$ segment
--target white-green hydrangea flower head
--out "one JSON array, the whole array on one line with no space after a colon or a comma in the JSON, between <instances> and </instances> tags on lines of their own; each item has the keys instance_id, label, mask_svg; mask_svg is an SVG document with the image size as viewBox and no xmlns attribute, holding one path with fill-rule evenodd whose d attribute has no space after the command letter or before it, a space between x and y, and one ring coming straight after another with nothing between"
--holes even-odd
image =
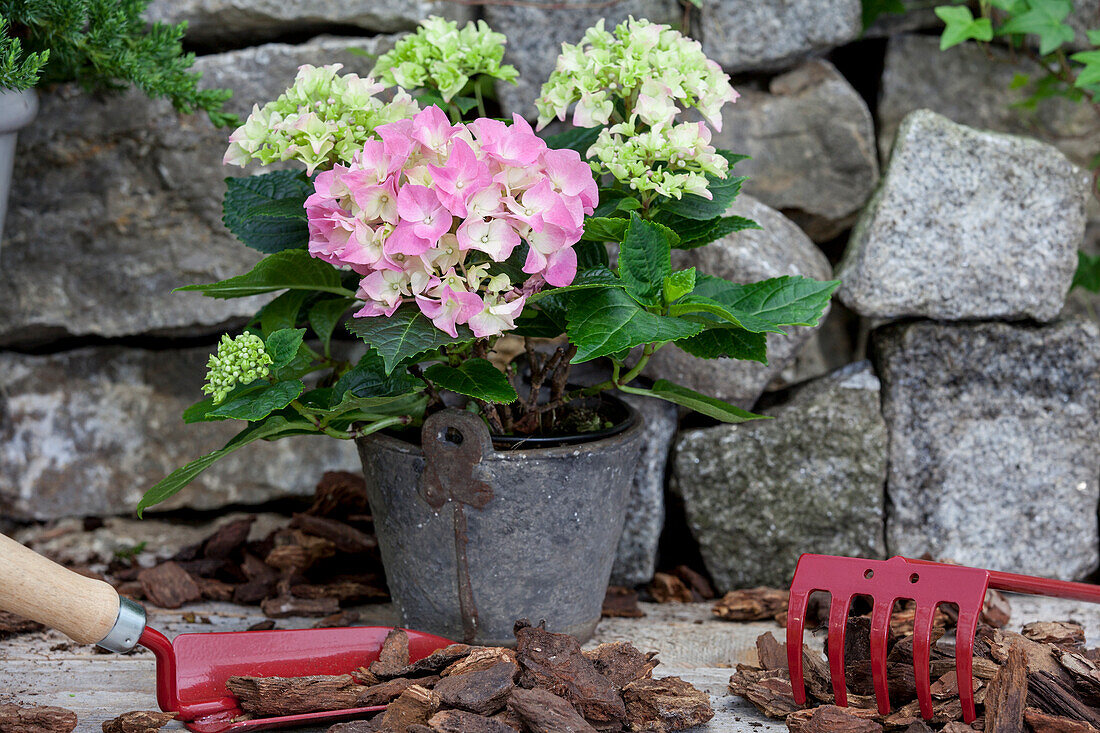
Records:
<instances>
[{"instance_id":1,"label":"white-green hydrangea flower head","mask_svg":"<svg viewBox=\"0 0 1100 733\"><path fill-rule=\"evenodd\" d=\"M437 16L432 16L422 22L416 33L408 35L397 42L394 49L379 58L371 73L386 84L409 90L425 87L437 88L444 100L448 102L464 88L471 77L482 74L505 81L513 81L518 73L513 66L501 63L507 38L502 34L492 31L484 21L469 22L459 30L457 23Z\"/></svg>"},{"instance_id":2,"label":"white-green hydrangea flower head","mask_svg":"<svg viewBox=\"0 0 1100 733\"><path fill-rule=\"evenodd\" d=\"M296 160L304 164L309 175L319 168L328 168L336 162L349 163L367 139L372 139L374 127L401 119L411 118L420 108L406 92L398 91L391 102L386 103L376 96L386 86L369 77L362 78L355 74L340 75L341 63L318 67L306 64L300 67L293 85L275 100L260 107L256 105L246 122L230 136L230 144L223 163L243 166L254 159L266 164L278 161Z\"/></svg>"},{"instance_id":3,"label":"white-green hydrangea flower head","mask_svg":"<svg viewBox=\"0 0 1100 733\"><path fill-rule=\"evenodd\" d=\"M216 353L211 355L207 365L209 370L202 390L204 394L212 395L214 404L220 404L232 389L238 385L246 385L256 380L266 378L270 373L271 356L266 352L263 339L254 334L245 334L232 338L223 334Z\"/></svg>"},{"instance_id":4,"label":"white-green hydrangea flower head","mask_svg":"<svg viewBox=\"0 0 1100 733\"><path fill-rule=\"evenodd\" d=\"M718 64L704 55L700 44L668 26L630 18L609 32L601 19L576 45L564 44L555 69L536 100L539 129L555 118L564 121L573 107L572 123L580 128L609 125L586 154L598 174L609 173L633 189L678 198L687 193L708 196L706 174L724 178L729 164L710 144L711 133L706 123L682 121L681 117L688 109L696 109L715 130L722 130L721 107L739 96Z\"/></svg>"}]
</instances>

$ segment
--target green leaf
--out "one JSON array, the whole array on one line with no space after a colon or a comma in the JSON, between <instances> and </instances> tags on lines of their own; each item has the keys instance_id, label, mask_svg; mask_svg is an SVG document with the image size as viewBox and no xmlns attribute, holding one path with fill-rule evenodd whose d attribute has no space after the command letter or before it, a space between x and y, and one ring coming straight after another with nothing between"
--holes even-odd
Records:
<instances>
[{"instance_id":1,"label":"green leaf","mask_svg":"<svg viewBox=\"0 0 1100 733\"><path fill-rule=\"evenodd\" d=\"M619 252L619 273L628 293L645 305L654 306L662 304L662 292L665 278L672 273L670 241L660 225L640 218L637 214L632 212Z\"/></svg>"},{"instance_id":2,"label":"green leaf","mask_svg":"<svg viewBox=\"0 0 1100 733\"><path fill-rule=\"evenodd\" d=\"M458 368L436 363L424 370L424 376L440 388L468 396L482 401L505 404L518 400L518 395L504 374L485 359L477 358L466 360Z\"/></svg>"},{"instance_id":3,"label":"green leaf","mask_svg":"<svg viewBox=\"0 0 1100 733\"><path fill-rule=\"evenodd\" d=\"M578 292L570 295L567 316L567 330L570 340L579 349L571 363L579 363L626 350L645 343L673 341L699 333L704 325L682 319L651 314L622 290L615 288L603 288Z\"/></svg>"},{"instance_id":4,"label":"green leaf","mask_svg":"<svg viewBox=\"0 0 1100 733\"><path fill-rule=\"evenodd\" d=\"M739 193L742 183L746 180L746 176L734 176L730 173L737 162L748 158L748 156L734 154L722 149L715 151L727 159L730 166L725 179L707 175L708 189L712 196L709 200L701 196L690 194L684 195L680 200L661 198L660 210L689 219L708 220L723 216Z\"/></svg>"},{"instance_id":5,"label":"green leaf","mask_svg":"<svg viewBox=\"0 0 1100 733\"><path fill-rule=\"evenodd\" d=\"M679 234L680 242L673 246L678 249L692 249L700 247L733 233L744 230L762 228L756 221L740 216L724 216L706 220L692 220L679 217L670 217L664 223Z\"/></svg>"},{"instance_id":6,"label":"green leaf","mask_svg":"<svg viewBox=\"0 0 1100 733\"><path fill-rule=\"evenodd\" d=\"M594 217L607 217L619 211L626 212L641 209L641 202L631 196L629 192L623 189L605 188L598 189L599 202L594 211Z\"/></svg>"},{"instance_id":7,"label":"green leaf","mask_svg":"<svg viewBox=\"0 0 1100 733\"><path fill-rule=\"evenodd\" d=\"M263 334L268 335L281 329L293 328L297 326L300 310L305 301L310 295L309 291L291 290L280 295L263 307L257 315L260 321Z\"/></svg>"},{"instance_id":8,"label":"green leaf","mask_svg":"<svg viewBox=\"0 0 1100 733\"><path fill-rule=\"evenodd\" d=\"M356 397L385 397L403 394L417 389L422 384L406 372L387 373L383 359L375 350L371 349L361 358L357 364L341 376L332 389L337 401L341 400L349 393Z\"/></svg>"},{"instance_id":9,"label":"green leaf","mask_svg":"<svg viewBox=\"0 0 1100 733\"><path fill-rule=\"evenodd\" d=\"M1089 51L1072 54L1070 58L1075 61L1084 65L1079 72L1074 85L1079 88L1085 88L1100 84L1100 50Z\"/></svg>"},{"instance_id":10,"label":"green leaf","mask_svg":"<svg viewBox=\"0 0 1100 733\"><path fill-rule=\"evenodd\" d=\"M341 286L339 271L331 265L312 257L304 250L285 250L265 257L246 274L213 283L180 287L177 291L195 291L211 297L223 299L244 297L283 290L315 290L353 298L355 293Z\"/></svg>"},{"instance_id":11,"label":"green leaf","mask_svg":"<svg viewBox=\"0 0 1100 733\"><path fill-rule=\"evenodd\" d=\"M970 9L964 6L937 6L934 10L935 14L944 22L945 26L941 36L940 51L945 50L968 40L990 41L994 37L991 22L988 18L975 19Z\"/></svg>"},{"instance_id":12,"label":"green leaf","mask_svg":"<svg viewBox=\"0 0 1100 733\"><path fill-rule=\"evenodd\" d=\"M209 412L207 416L245 420L253 422L263 419L273 412L285 408L303 392L304 384L299 380L277 382L262 389L234 398L228 398Z\"/></svg>"},{"instance_id":13,"label":"green leaf","mask_svg":"<svg viewBox=\"0 0 1100 733\"><path fill-rule=\"evenodd\" d=\"M284 436L314 431L314 427L302 417L274 414L262 422L252 423L233 438L223 447L197 459L178 469L149 489L142 498L136 508L138 516L141 517L144 510L166 500L178 492L219 459L246 445L261 439L273 439Z\"/></svg>"},{"instance_id":14,"label":"green leaf","mask_svg":"<svg viewBox=\"0 0 1100 733\"><path fill-rule=\"evenodd\" d=\"M477 106L477 100L475 97L457 96L452 99L452 102L457 105L462 114L466 114Z\"/></svg>"},{"instance_id":15,"label":"green leaf","mask_svg":"<svg viewBox=\"0 0 1100 733\"><path fill-rule=\"evenodd\" d=\"M265 349L272 359L271 370L276 371L286 366L296 357L304 339L305 329L298 329L289 328L276 331L269 336L265 343Z\"/></svg>"},{"instance_id":16,"label":"green leaf","mask_svg":"<svg viewBox=\"0 0 1100 733\"><path fill-rule=\"evenodd\" d=\"M543 290L528 296L527 304L537 303L550 297L573 291L608 287L625 288L624 282L608 268L604 266L597 266L579 273L570 285Z\"/></svg>"},{"instance_id":17,"label":"green leaf","mask_svg":"<svg viewBox=\"0 0 1100 733\"><path fill-rule=\"evenodd\" d=\"M744 285L736 284L713 276L703 275L698 278L693 295L713 301L721 305L735 317L745 329L755 332L773 331L781 332L781 326L816 326L833 292L840 285L839 281L819 281L797 276L785 276Z\"/></svg>"},{"instance_id":18,"label":"green leaf","mask_svg":"<svg viewBox=\"0 0 1100 733\"><path fill-rule=\"evenodd\" d=\"M759 419L772 419L767 416L758 415L718 399L708 396L666 380L661 379L656 381L651 389L622 386L620 390L633 394L654 397L686 407L713 418L728 423L739 423Z\"/></svg>"},{"instance_id":19,"label":"green leaf","mask_svg":"<svg viewBox=\"0 0 1100 733\"><path fill-rule=\"evenodd\" d=\"M628 220L623 218L589 217L584 222L584 230L582 236L582 240L604 243L609 241L622 242Z\"/></svg>"},{"instance_id":20,"label":"green leaf","mask_svg":"<svg viewBox=\"0 0 1100 733\"><path fill-rule=\"evenodd\" d=\"M904 3L900 0L863 0L862 5L862 27L865 32L882 14L903 14L907 11Z\"/></svg>"},{"instance_id":21,"label":"green leaf","mask_svg":"<svg viewBox=\"0 0 1100 733\"><path fill-rule=\"evenodd\" d=\"M1055 51L1064 43L1071 43L1074 39L1075 33L1072 27L1063 22L1072 11L1073 5L1071 0L1028 0L1029 7L1027 11L1009 18L998 30L999 35L1025 34L1038 36L1040 43L1040 55L1046 55Z\"/></svg>"},{"instance_id":22,"label":"green leaf","mask_svg":"<svg viewBox=\"0 0 1100 733\"><path fill-rule=\"evenodd\" d=\"M1030 75L1016 72L1014 75L1009 85L1010 90L1017 90L1026 87L1030 80Z\"/></svg>"},{"instance_id":23,"label":"green leaf","mask_svg":"<svg viewBox=\"0 0 1100 733\"><path fill-rule=\"evenodd\" d=\"M1100 29L1096 29L1094 30L1087 30L1086 33L1089 43L1095 46L1100 46Z\"/></svg>"},{"instance_id":24,"label":"green leaf","mask_svg":"<svg viewBox=\"0 0 1100 733\"><path fill-rule=\"evenodd\" d=\"M595 143L603 127L599 126L591 128L572 127L564 132L544 137L547 146L554 149L571 149L577 151L582 158L586 157L587 150Z\"/></svg>"},{"instance_id":25,"label":"green leaf","mask_svg":"<svg viewBox=\"0 0 1100 733\"><path fill-rule=\"evenodd\" d=\"M336 326L351 306L356 302L352 298L335 298L320 301L311 307L308 314L310 325L315 334L320 340L325 353L329 354L331 337Z\"/></svg>"},{"instance_id":26,"label":"green leaf","mask_svg":"<svg viewBox=\"0 0 1100 733\"><path fill-rule=\"evenodd\" d=\"M711 359L724 357L742 360L749 360L767 364L766 342L766 333L756 333L732 326L722 326L707 329L695 336L674 342L675 346L698 358Z\"/></svg>"},{"instance_id":27,"label":"green leaf","mask_svg":"<svg viewBox=\"0 0 1100 733\"><path fill-rule=\"evenodd\" d=\"M677 300L690 292L695 288L696 276L696 269L693 267L688 269L675 272L666 277L664 283L664 302L669 303Z\"/></svg>"},{"instance_id":28,"label":"green leaf","mask_svg":"<svg viewBox=\"0 0 1100 733\"><path fill-rule=\"evenodd\" d=\"M1078 265L1070 289L1079 287L1094 293L1100 293L1100 255L1090 255L1082 251L1078 251Z\"/></svg>"},{"instance_id":29,"label":"green leaf","mask_svg":"<svg viewBox=\"0 0 1100 733\"><path fill-rule=\"evenodd\" d=\"M457 326L458 339L437 328L414 304L403 304L391 317L370 317L352 318L347 325L348 330L374 348L383 359L386 374L390 373L401 362L442 346L465 343L474 340L473 332L466 326Z\"/></svg>"},{"instance_id":30,"label":"green leaf","mask_svg":"<svg viewBox=\"0 0 1100 733\"><path fill-rule=\"evenodd\" d=\"M223 221L227 228L247 246L269 254L289 249L306 248L308 241L308 231L303 204L306 197L312 193L312 184L302 173L295 171L277 171L258 175L226 179L227 188L223 203Z\"/></svg>"},{"instance_id":31,"label":"green leaf","mask_svg":"<svg viewBox=\"0 0 1100 733\"><path fill-rule=\"evenodd\" d=\"M604 242L590 242L582 241L574 245L578 260L578 269L582 272L591 268L602 267L607 268L610 261L608 251Z\"/></svg>"}]
</instances>

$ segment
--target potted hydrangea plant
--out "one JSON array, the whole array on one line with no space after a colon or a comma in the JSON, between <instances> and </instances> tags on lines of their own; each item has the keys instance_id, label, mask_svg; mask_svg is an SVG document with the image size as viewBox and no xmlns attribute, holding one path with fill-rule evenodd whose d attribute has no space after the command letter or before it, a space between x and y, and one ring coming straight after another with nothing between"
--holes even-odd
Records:
<instances>
[{"instance_id":1,"label":"potted hydrangea plant","mask_svg":"<svg viewBox=\"0 0 1100 733\"><path fill-rule=\"evenodd\" d=\"M501 64L504 38L481 23L464 27L434 18L378 61L373 79L341 74L338 66L302 68L288 92L256 111L232 136L226 163L297 161L306 169L227 179L224 222L245 244L268 254L250 272L221 282L186 287L220 299L278 292L240 336L224 337L210 363L205 399L185 411L186 422L239 419L247 425L228 445L178 470L149 490L138 510L165 500L221 457L257 440L317 434L357 440L391 593L406 625L469 641L503 642L517 617L545 618L551 627L585 637L596 627L645 426L635 412L612 395L619 391L667 400L729 423L755 419L755 414L663 379L646 386L635 381L657 348L680 348L700 358L766 359L766 333L817 322L836 284L788 276L746 285L671 266L671 250L694 248L756 224L726 213L743 180L728 171L742 157L711 147L709 124L681 119L692 108L719 128L721 106L737 96L718 66L704 57L698 44L666 26L631 19L609 33L598 23L577 46L566 45L538 103L541 126L573 109L571 130L542 139L520 115L504 121L485 115L490 80L512 80L515 70ZM333 350L333 334L342 323L367 346L363 357L347 361ZM599 358L608 364L607 378L575 385L570 368ZM523 339L517 357L501 360L505 342ZM387 85L398 87L387 103L379 96Z\"/></svg>"}]
</instances>

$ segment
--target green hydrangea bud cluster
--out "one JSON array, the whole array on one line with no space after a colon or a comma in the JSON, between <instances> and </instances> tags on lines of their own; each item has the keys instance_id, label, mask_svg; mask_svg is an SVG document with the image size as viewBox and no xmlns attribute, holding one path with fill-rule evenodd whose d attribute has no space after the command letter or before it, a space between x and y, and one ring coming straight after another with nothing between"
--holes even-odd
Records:
<instances>
[{"instance_id":1,"label":"green hydrangea bud cluster","mask_svg":"<svg viewBox=\"0 0 1100 733\"><path fill-rule=\"evenodd\" d=\"M513 81L518 73L512 65L501 64L506 39L503 34L492 31L484 21L469 22L460 30L456 23L437 16L432 16L425 20L415 34L411 34L398 41L394 49L380 57L371 73L390 86L395 85L410 90L422 87L437 88L444 100L448 102L461 91L471 77L480 73L505 81Z\"/></svg>"},{"instance_id":2,"label":"green hydrangea bud cluster","mask_svg":"<svg viewBox=\"0 0 1100 733\"><path fill-rule=\"evenodd\" d=\"M724 178L728 162L710 146L710 131L703 122L677 121L688 109L696 109L717 130L722 130L721 107L739 96L719 66L703 54L700 44L668 26L630 18L610 32L605 30L603 19L587 31L579 45L563 44L557 65L536 101L539 129L555 118L563 121L573 105L572 123L580 128L616 123L603 131L587 153L597 174L609 173L634 189L679 198L686 192L707 196L705 173Z\"/></svg>"},{"instance_id":3,"label":"green hydrangea bud cluster","mask_svg":"<svg viewBox=\"0 0 1100 733\"><path fill-rule=\"evenodd\" d=\"M310 175L318 168L329 168L336 162L349 163L377 126L413 116L420 108L406 92L398 91L391 102L385 103L375 96L386 87L369 77L362 78L355 74L339 75L341 63L317 67L307 64L299 68L294 84L275 100L261 107L256 105L246 122L230 136L230 145L224 157L225 164L244 165L255 159L266 165L276 161L296 160L302 162Z\"/></svg>"},{"instance_id":4,"label":"green hydrangea bud cluster","mask_svg":"<svg viewBox=\"0 0 1100 733\"><path fill-rule=\"evenodd\" d=\"M232 338L223 334L216 353L211 355L207 365L209 369L202 392L213 396L214 404L219 404L233 388L239 384L246 385L258 379L266 378L270 373L271 356L266 352L263 339L254 334L245 334Z\"/></svg>"}]
</instances>

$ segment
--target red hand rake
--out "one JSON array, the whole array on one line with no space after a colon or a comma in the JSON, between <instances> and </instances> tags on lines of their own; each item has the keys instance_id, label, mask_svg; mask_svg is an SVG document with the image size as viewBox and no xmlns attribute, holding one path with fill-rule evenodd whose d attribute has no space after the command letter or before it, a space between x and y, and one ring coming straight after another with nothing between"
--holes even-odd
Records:
<instances>
[{"instance_id":1,"label":"red hand rake","mask_svg":"<svg viewBox=\"0 0 1100 733\"><path fill-rule=\"evenodd\" d=\"M885 561L809 554L801 555L790 588L787 629L787 653L794 700L802 706L806 701L801 650L809 594L818 591L831 593L828 632L828 654L835 704L847 707L844 653L844 641L849 609L853 596L867 596L873 600L870 645L872 677L879 712L884 715L890 712L887 673L887 641L891 610L898 599L915 601L913 656L917 693L922 717L931 720L933 713L930 685L930 660L934 611L939 604L954 603L959 607L956 634L956 672L964 719L968 723L976 718L972 673L973 650L977 625L987 589L992 589L1100 603L1100 590L1097 586L897 557Z\"/></svg>"}]
</instances>

